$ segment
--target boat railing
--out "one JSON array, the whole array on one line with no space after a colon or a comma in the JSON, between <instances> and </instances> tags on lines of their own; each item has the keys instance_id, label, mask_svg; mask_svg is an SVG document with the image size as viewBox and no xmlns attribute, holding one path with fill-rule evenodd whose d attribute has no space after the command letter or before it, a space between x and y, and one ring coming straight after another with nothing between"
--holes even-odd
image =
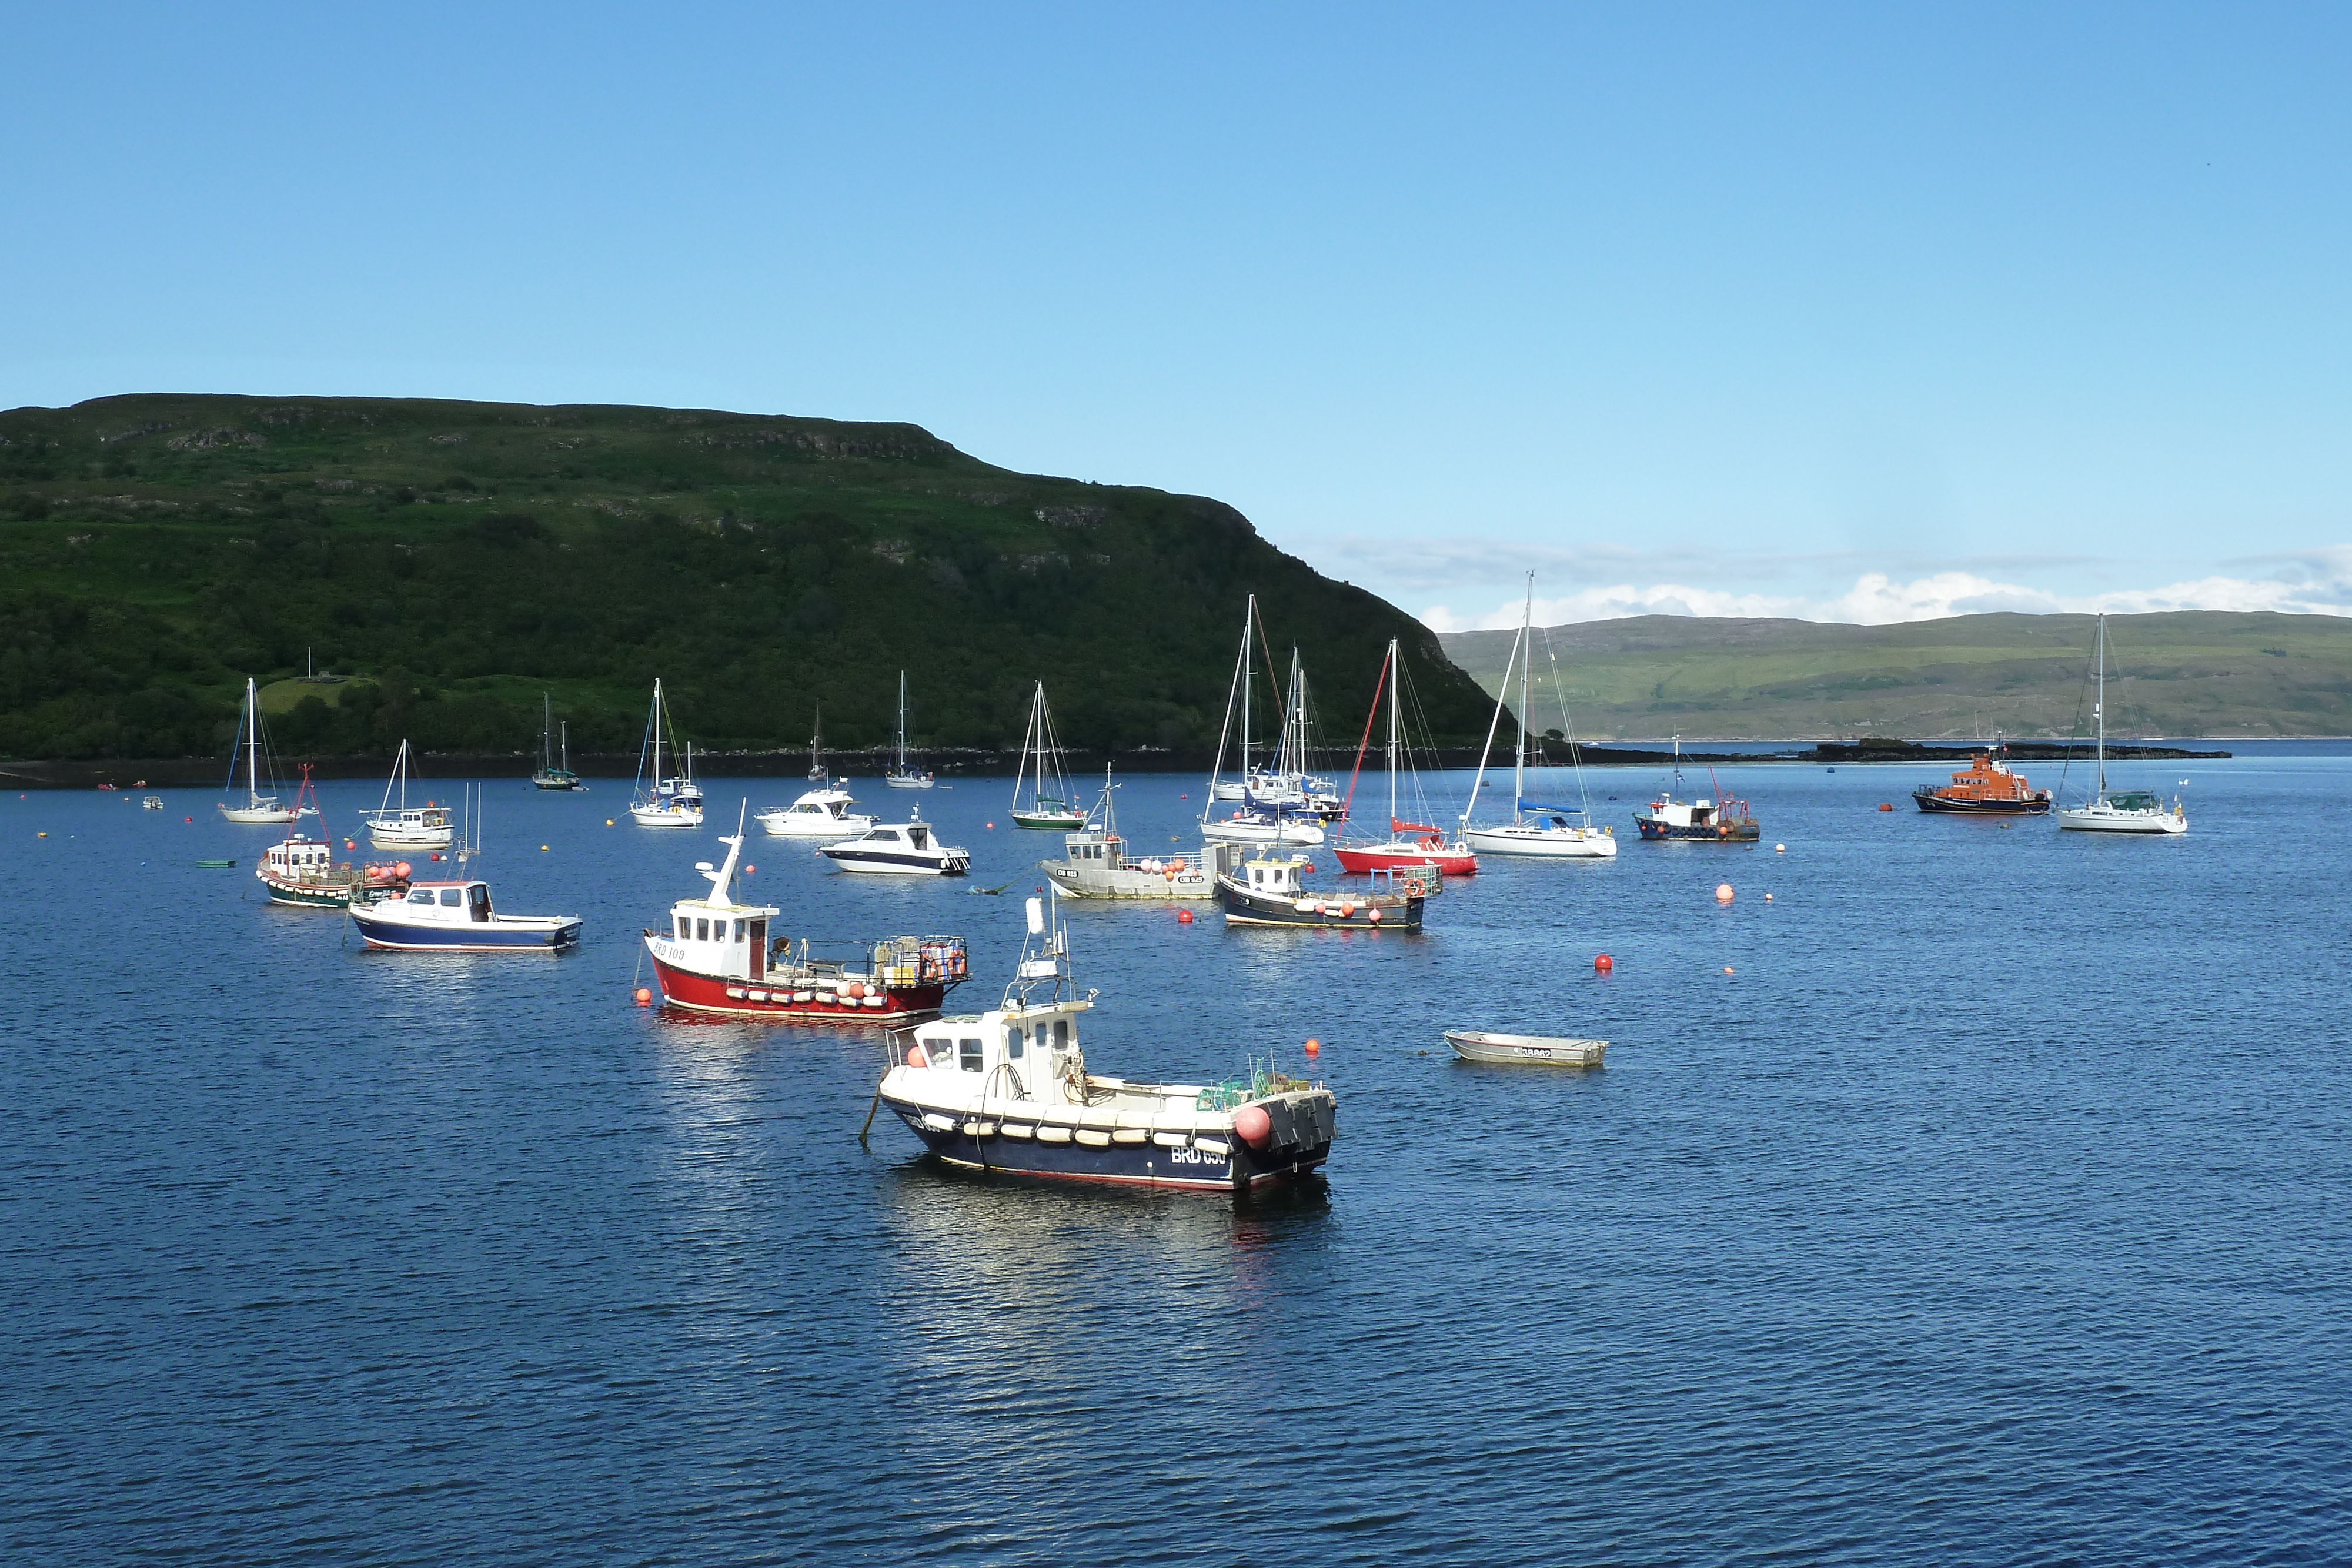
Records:
<instances>
[{"instance_id":1,"label":"boat railing","mask_svg":"<svg viewBox=\"0 0 2352 1568\"><path fill-rule=\"evenodd\" d=\"M1444 890L1444 879L1439 867L1423 863L1387 867L1375 867L1369 873L1377 892L1384 883L1390 891L1401 896L1427 898L1438 895Z\"/></svg>"}]
</instances>

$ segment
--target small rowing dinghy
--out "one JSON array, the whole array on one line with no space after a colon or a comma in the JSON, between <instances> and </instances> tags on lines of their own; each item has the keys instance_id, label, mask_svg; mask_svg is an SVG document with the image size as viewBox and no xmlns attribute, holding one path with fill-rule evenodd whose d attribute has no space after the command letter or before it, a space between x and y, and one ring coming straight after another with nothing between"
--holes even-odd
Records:
<instances>
[{"instance_id":1,"label":"small rowing dinghy","mask_svg":"<svg viewBox=\"0 0 2352 1568\"><path fill-rule=\"evenodd\" d=\"M1579 1067L1601 1067L1607 1045L1606 1040L1558 1037L1547 1037L1466 1030L1447 1030L1444 1039L1461 1060L1483 1063L1511 1063L1527 1062Z\"/></svg>"}]
</instances>

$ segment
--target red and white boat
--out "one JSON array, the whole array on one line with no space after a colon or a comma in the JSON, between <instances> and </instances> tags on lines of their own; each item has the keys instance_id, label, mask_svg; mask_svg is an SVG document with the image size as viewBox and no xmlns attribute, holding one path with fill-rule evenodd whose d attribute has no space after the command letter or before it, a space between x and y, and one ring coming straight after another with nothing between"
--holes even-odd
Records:
<instances>
[{"instance_id":1,"label":"red and white boat","mask_svg":"<svg viewBox=\"0 0 2352 1568\"><path fill-rule=\"evenodd\" d=\"M1360 874L1417 866L1433 866L1443 875L1471 875L1478 870L1475 853L1458 837L1450 844L1440 827L1404 820L1399 813L1400 720L1398 642L1392 638L1374 697L1375 714L1384 688L1388 697L1389 730L1387 747L1390 839L1376 843L1339 843L1334 851L1344 872ZM1349 803L1350 807L1372 721L1370 716L1349 786Z\"/></svg>"},{"instance_id":2,"label":"red and white boat","mask_svg":"<svg viewBox=\"0 0 2352 1568\"><path fill-rule=\"evenodd\" d=\"M667 927L644 933L664 1004L701 1014L775 1019L793 1022L899 1023L939 1012L947 991L969 977L968 953L961 936L908 936L853 946L852 956L839 961L812 957L809 944L772 931L781 908L735 903L731 887L744 839L741 821L736 835L720 838L730 852L715 871L706 861L696 867L712 884L708 895L674 904Z\"/></svg>"}]
</instances>

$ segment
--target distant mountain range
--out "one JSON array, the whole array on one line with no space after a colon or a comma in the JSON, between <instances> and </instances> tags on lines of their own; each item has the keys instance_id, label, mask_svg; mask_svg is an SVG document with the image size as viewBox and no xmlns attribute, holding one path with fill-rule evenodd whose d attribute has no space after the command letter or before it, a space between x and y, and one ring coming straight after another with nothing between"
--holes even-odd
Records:
<instances>
[{"instance_id":1,"label":"distant mountain range","mask_svg":"<svg viewBox=\"0 0 2352 1568\"><path fill-rule=\"evenodd\" d=\"M1538 729L1562 727L1549 675L1554 664L1580 738L1661 740L1674 734L1713 740L1852 739L1873 735L1929 740L1984 736L2060 738L2091 725L2086 683L2095 622L2092 616L2003 612L1874 627L1787 620L1649 616L1556 626L1537 636L1532 719ZM2352 619L2318 615L2195 612L2108 617L2107 730L2115 737L2242 737L2352 736ZM1499 682L1514 633L1507 631L1444 634L1444 649L1491 692Z\"/></svg>"},{"instance_id":2,"label":"distant mountain range","mask_svg":"<svg viewBox=\"0 0 2352 1568\"><path fill-rule=\"evenodd\" d=\"M536 748L545 691L580 753L635 754L655 676L663 676L684 736L708 750L767 750L806 743L821 706L826 739L849 748L883 744L894 726L899 670L908 672L918 746L1018 747L1035 680L1045 681L1065 741L1102 751L1213 747L1223 719L1246 594L1257 593L1275 661L1300 648L1332 734L1360 727L1390 638L1402 638L1412 687L1440 738L1475 744L1489 704L1420 623L1366 591L1329 580L1267 543L1234 508L1213 499L1019 474L987 465L917 427L705 411L343 398L142 395L0 413L0 756L30 758L169 758L226 753L246 676L259 677L279 750L316 756L386 756L406 737L429 752L510 754ZM325 685L300 680L311 665L350 678Z\"/></svg>"}]
</instances>

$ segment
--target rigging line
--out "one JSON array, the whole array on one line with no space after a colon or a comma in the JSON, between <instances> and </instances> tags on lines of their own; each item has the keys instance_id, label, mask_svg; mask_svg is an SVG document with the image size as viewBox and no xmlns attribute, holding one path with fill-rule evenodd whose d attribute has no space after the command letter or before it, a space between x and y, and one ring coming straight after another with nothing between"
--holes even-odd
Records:
<instances>
[{"instance_id":1,"label":"rigging line","mask_svg":"<svg viewBox=\"0 0 2352 1568\"><path fill-rule=\"evenodd\" d=\"M1365 727L1356 758L1341 817L1342 822L1351 821L1352 800L1368 746L1370 735L1379 711L1381 695L1388 679L1390 660L1384 660L1369 710Z\"/></svg>"},{"instance_id":2,"label":"rigging line","mask_svg":"<svg viewBox=\"0 0 2352 1568\"><path fill-rule=\"evenodd\" d=\"M1582 810L1589 827L1591 815L1589 793L1581 766L1580 755L1560 682L1556 653L1549 635L1549 628L1544 628L1542 632L1562 722L1563 736L1569 747L1571 764L1578 782Z\"/></svg>"},{"instance_id":3,"label":"rigging line","mask_svg":"<svg viewBox=\"0 0 2352 1568\"><path fill-rule=\"evenodd\" d=\"M2084 705L2088 697L2091 666L2086 663L2078 688L2077 707L2070 731L2056 798L2062 806L2065 798L2065 789L2080 734Z\"/></svg>"}]
</instances>

